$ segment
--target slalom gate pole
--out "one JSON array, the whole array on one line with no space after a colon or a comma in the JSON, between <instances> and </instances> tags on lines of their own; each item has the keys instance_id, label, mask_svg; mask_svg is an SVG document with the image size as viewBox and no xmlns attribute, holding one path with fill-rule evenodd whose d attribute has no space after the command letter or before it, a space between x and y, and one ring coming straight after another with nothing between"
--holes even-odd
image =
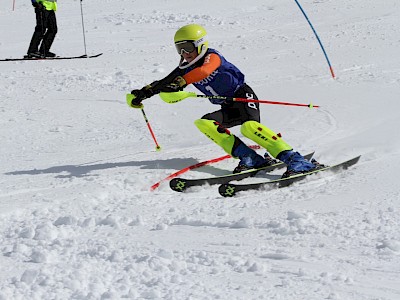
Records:
<instances>
[{"instance_id":1,"label":"slalom gate pole","mask_svg":"<svg viewBox=\"0 0 400 300\"><path fill-rule=\"evenodd\" d=\"M178 171L171 174L165 178L158 182L154 184L150 187L150 190L153 191L157 188L164 182L172 179L178 176L191 170L199 168L208 165L219 162L226 159L233 157L227 153L226 155L212 159L206 160L184 168ZM249 147L252 149L259 149L262 147L258 145L250 145Z\"/></svg>"},{"instance_id":2,"label":"slalom gate pole","mask_svg":"<svg viewBox=\"0 0 400 300\"><path fill-rule=\"evenodd\" d=\"M85 56L87 56L86 40L85 35L84 20L83 15L82 0L80 0L80 5L81 15L82 29L83 33L84 49Z\"/></svg>"},{"instance_id":3,"label":"slalom gate pole","mask_svg":"<svg viewBox=\"0 0 400 300\"><path fill-rule=\"evenodd\" d=\"M149 130L154 141L156 145L156 151L160 151L161 149L161 148L158 143L155 136L149 121L148 120L148 119L142 106L141 110L146 123Z\"/></svg>"},{"instance_id":4,"label":"slalom gate pole","mask_svg":"<svg viewBox=\"0 0 400 300\"><path fill-rule=\"evenodd\" d=\"M227 154L223 156L205 161L186 167L176 172L171 174L165 178L158 182L154 184L150 187L150 190L153 191L161 185L161 183L172 179L184 173L193 169L199 168L203 166L218 162L226 159L231 157L232 156Z\"/></svg>"},{"instance_id":5,"label":"slalom gate pole","mask_svg":"<svg viewBox=\"0 0 400 300\"><path fill-rule=\"evenodd\" d=\"M304 16L305 17L313 32L316 37L321 48L328 64L332 78L335 79L335 75L332 67L326 52L320 39L317 33L308 17L302 7L298 1L299 0L294 0Z\"/></svg>"},{"instance_id":6,"label":"slalom gate pole","mask_svg":"<svg viewBox=\"0 0 400 300\"><path fill-rule=\"evenodd\" d=\"M13 0L12 10L14 11L15 9L15 4L16 0Z\"/></svg>"}]
</instances>

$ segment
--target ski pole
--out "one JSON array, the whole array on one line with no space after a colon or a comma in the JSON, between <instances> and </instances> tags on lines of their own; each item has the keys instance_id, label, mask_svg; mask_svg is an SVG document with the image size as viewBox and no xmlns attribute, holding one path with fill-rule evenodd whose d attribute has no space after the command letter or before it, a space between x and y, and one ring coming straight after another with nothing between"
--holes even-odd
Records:
<instances>
[{"instance_id":1,"label":"ski pole","mask_svg":"<svg viewBox=\"0 0 400 300\"><path fill-rule=\"evenodd\" d=\"M148 128L154 141L156 145L156 151L160 151L161 149L161 148L158 143L155 136L149 121L148 120L148 119L145 113L143 106L141 108L142 114L144 118Z\"/></svg>"},{"instance_id":2,"label":"ski pole","mask_svg":"<svg viewBox=\"0 0 400 300\"><path fill-rule=\"evenodd\" d=\"M13 4L12 9L14 12L15 8L15 4L16 0L13 0Z\"/></svg>"},{"instance_id":3,"label":"ski pole","mask_svg":"<svg viewBox=\"0 0 400 300\"><path fill-rule=\"evenodd\" d=\"M81 13L82 29L83 33L84 49L85 57L87 56L86 41L85 35L84 20L83 15L82 0L80 0L80 7Z\"/></svg>"},{"instance_id":4,"label":"ski pole","mask_svg":"<svg viewBox=\"0 0 400 300\"><path fill-rule=\"evenodd\" d=\"M301 104L295 103L283 102L264 100L259 100L243 98L231 98L236 102L241 102L258 103L271 104L280 105L293 106L297 106L313 108L317 108L320 106L314 105L312 103L308 104ZM227 99L229 98L228 96Z\"/></svg>"},{"instance_id":5,"label":"ski pole","mask_svg":"<svg viewBox=\"0 0 400 300\"><path fill-rule=\"evenodd\" d=\"M297 0L295 0L296 3L304 16L305 17L313 32L316 37L319 44L322 50L327 62L333 79L335 79L335 75L332 67L326 52L320 39L317 33L308 17L303 9Z\"/></svg>"},{"instance_id":6,"label":"ski pole","mask_svg":"<svg viewBox=\"0 0 400 300\"><path fill-rule=\"evenodd\" d=\"M169 93L161 92L160 95L161 99L168 103L173 103L178 102L190 97L195 98L202 98L215 99L231 101L238 102L249 102L269 104L282 105L293 106L297 106L313 108L318 108L318 105L313 105L312 103L308 104L302 104L286 102L282 102L266 100L261 100L242 98L231 97L221 96L213 96L199 95L193 92L180 91L178 92Z\"/></svg>"}]
</instances>

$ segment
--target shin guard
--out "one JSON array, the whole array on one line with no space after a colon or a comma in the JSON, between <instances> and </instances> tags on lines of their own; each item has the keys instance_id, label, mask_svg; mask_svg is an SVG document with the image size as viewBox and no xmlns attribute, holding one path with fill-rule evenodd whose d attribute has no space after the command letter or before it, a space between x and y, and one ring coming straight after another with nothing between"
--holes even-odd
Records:
<instances>
[{"instance_id":1,"label":"shin guard","mask_svg":"<svg viewBox=\"0 0 400 300\"><path fill-rule=\"evenodd\" d=\"M194 123L200 131L213 141L218 145L223 148L226 153L232 155L232 150L235 143L235 136L217 122L212 120L202 119L197 119Z\"/></svg>"},{"instance_id":2,"label":"shin guard","mask_svg":"<svg viewBox=\"0 0 400 300\"><path fill-rule=\"evenodd\" d=\"M280 134L277 134L270 129L258 122L254 121L248 121L243 123L241 127L241 133L248 138L252 140L267 150L272 156L276 158L279 153L286 150L292 150L292 147L288 144L282 139Z\"/></svg>"}]
</instances>

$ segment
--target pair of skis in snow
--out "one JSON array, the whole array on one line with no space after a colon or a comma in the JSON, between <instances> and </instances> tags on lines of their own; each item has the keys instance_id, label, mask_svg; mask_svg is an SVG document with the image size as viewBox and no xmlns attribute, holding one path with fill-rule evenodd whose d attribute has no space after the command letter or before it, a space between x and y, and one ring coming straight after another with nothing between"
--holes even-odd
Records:
<instances>
[{"instance_id":1,"label":"pair of skis in snow","mask_svg":"<svg viewBox=\"0 0 400 300\"><path fill-rule=\"evenodd\" d=\"M91 58L95 58L100 56L104 53L98 53L100 54L90 55L73 56L59 57L61 56L42 58L37 57L33 57L27 58L29 57L17 58L10 58L0 59L0 61L30 61L35 60L33 61L40 60L63 60L76 59Z\"/></svg>"},{"instance_id":2,"label":"pair of skis in snow","mask_svg":"<svg viewBox=\"0 0 400 300\"><path fill-rule=\"evenodd\" d=\"M197 179L173 178L169 183L172 190L179 192L183 192L187 189L194 186L200 186L205 184L212 185L220 184L218 190L221 195L225 197L233 197L237 192L249 190L255 190L268 187L275 188L280 188L285 187L302 180L306 178L307 176L325 171L329 171L336 172L343 169L346 169L355 164L360 160L360 155L353 158L331 166L327 166L316 170L312 170L309 172L295 175L290 177L273 180L264 181L257 183L234 184L229 182L235 181L254 176L260 172L270 172L276 169L284 168L286 166L283 162L279 162L273 165L257 169L248 170L240 173L214 177ZM313 153L304 156L308 159L312 157Z\"/></svg>"}]
</instances>

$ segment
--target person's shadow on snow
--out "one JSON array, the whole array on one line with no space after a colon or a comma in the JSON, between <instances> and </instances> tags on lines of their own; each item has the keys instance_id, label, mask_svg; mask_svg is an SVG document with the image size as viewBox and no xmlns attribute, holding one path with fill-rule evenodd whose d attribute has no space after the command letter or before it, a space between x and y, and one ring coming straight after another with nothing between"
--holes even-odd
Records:
<instances>
[{"instance_id":1,"label":"person's shadow on snow","mask_svg":"<svg viewBox=\"0 0 400 300\"><path fill-rule=\"evenodd\" d=\"M55 178L66 178L90 176L95 176L95 174L88 174L94 171L127 167L140 167L140 169L169 169L178 171L179 170L198 163L200 162L195 159L191 158L172 158L172 159L148 161L133 161L110 163L95 163L75 165L67 165L55 166L44 169L21 170L4 173L7 175L29 175L52 174L58 174ZM204 167L193 169L193 171L206 173L217 176L227 174L228 171L209 166L204 166Z\"/></svg>"}]
</instances>

